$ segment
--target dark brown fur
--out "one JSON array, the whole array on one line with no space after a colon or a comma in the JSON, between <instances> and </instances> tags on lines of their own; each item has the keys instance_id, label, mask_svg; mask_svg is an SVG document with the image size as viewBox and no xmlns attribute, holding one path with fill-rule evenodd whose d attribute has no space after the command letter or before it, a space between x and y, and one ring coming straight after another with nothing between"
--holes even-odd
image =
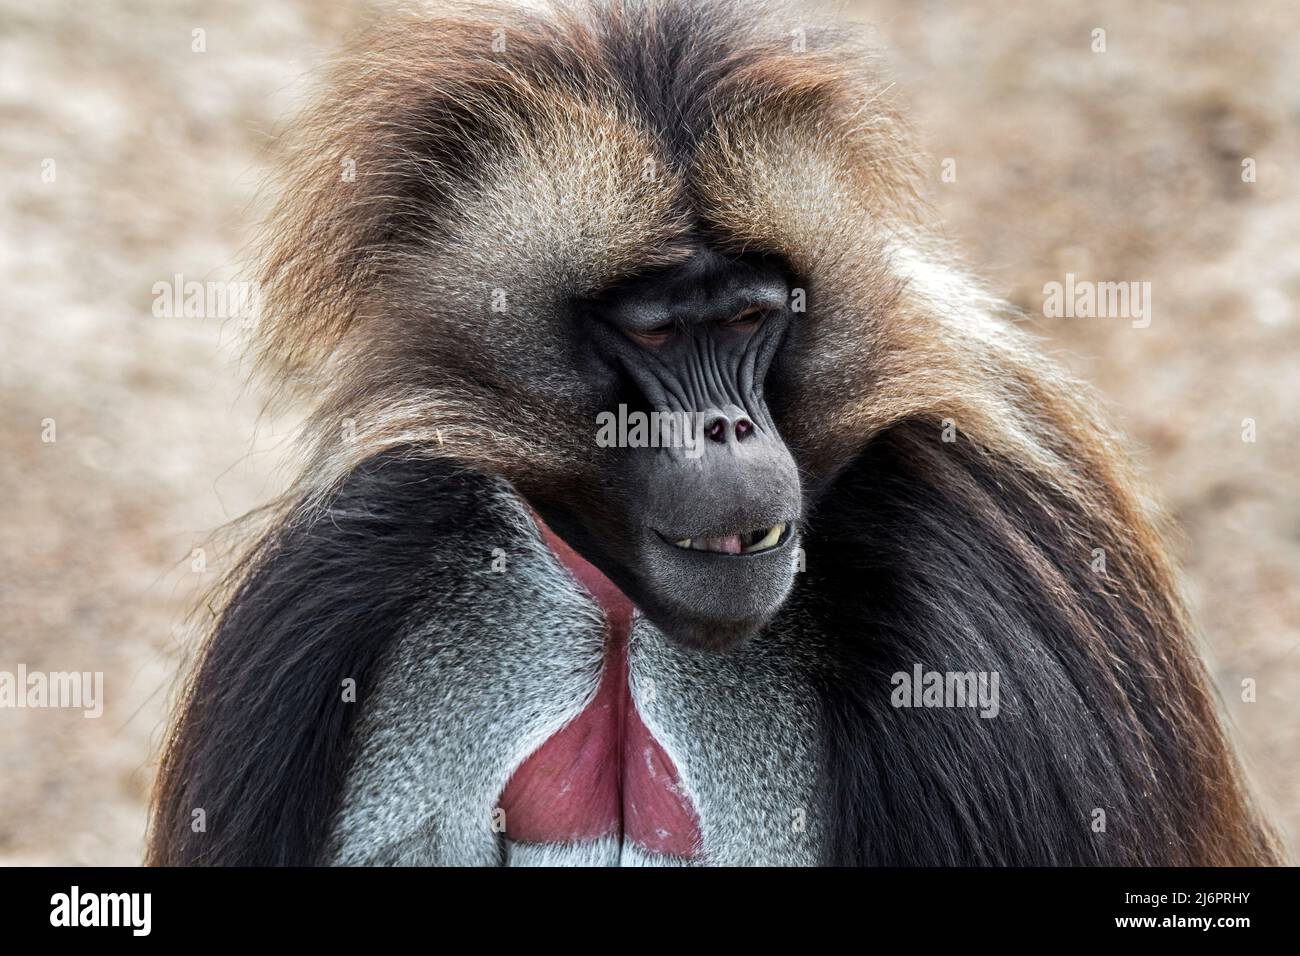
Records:
<instances>
[{"instance_id":1,"label":"dark brown fur","mask_svg":"<svg viewBox=\"0 0 1300 956\"><path fill-rule=\"evenodd\" d=\"M488 5L399 20L364 41L335 68L334 80L299 132L263 272L267 309L259 340L266 370L314 396L305 474L282 524L236 576L222 621L238 623L267 556L356 491L348 477L381 455L433 459L508 479L523 493L579 491L600 476L565 306L678 257L687 240L781 257L807 285L810 307L790 345L801 358L782 368L778 426L824 503L811 520L809 555L820 545L856 578L811 569L792 601L832 644L824 701L836 862L1107 862L1229 864L1276 862L1276 842L1251 805L1220 721L1161 540L1089 392L1048 362L979 285L955 269L917 194L912 142L871 57L847 29L808 29L804 52L791 47L800 14L779 9L759 18L733 4L606 3L530 13ZM937 590L967 580L991 665L1015 668L1017 655L1047 655L1040 700L1024 699L1029 728L1062 735L1060 742L1008 736L1001 743L970 741L966 757L988 760L983 786L923 799L945 777L924 744L966 732L939 724L891 757L878 752L881 716L851 678L929 653L936 667L956 646L942 634L945 596L909 590L931 578ZM191 684L162 763L150 849L152 863L194 862L183 835L207 777L221 774L203 735L242 732L214 718L230 680L237 656L212 643ZM1044 809L1072 783L1131 809L1132 848L1087 849L1085 805L1068 821ZM321 826L345 728L333 720L309 741L311 785L286 810L311 816L286 823L295 832ZM878 644L836 639L860 626L863 582L896 596L897 662ZM269 816L248 825L291 849L235 859L309 862L314 838L286 836ZM324 553L325 568L366 560L363 521L345 551ZM1095 740L1047 699L1086 706ZM1015 803L1028 836L989 821ZM330 584L323 576L284 579L299 597ZM839 524L883 541L876 554L835 531ZM943 419L960 430L956 447L937 441ZM1105 549L1108 574L1088 569L1093 548ZM994 635L1003 612L1016 632L1019 643ZM509 311L491 310L493 289L509 290ZM871 816L891 812L899 830L884 834ZM341 178L342 161L355 160L356 181Z\"/></svg>"}]
</instances>

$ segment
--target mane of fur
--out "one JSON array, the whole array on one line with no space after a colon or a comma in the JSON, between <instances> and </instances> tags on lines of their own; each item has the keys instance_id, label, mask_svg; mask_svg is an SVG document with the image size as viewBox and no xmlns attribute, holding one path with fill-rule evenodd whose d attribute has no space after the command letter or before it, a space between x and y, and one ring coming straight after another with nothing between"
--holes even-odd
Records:
<instances>
[{"instance_id":1,"label":"mane of fur","mask_svg":"<svg viewBox=\"0 0 1300 956\"><path fill-rule=\"evenodd\" d=\"M563 480L580 467L595 469L589 423L573 411L582 384L564 375L575 347L564 310L620 280L679 259L685 241L705 237L728 249L770 249L822 283L835 274L855 283L853 310L887 307L893 281L883 270L884 241L915 215L911 148L870 56L848 32L814 27L778 7L714 4L612 2L542 8L459 5L390 22L340 60L333 81L296 132L262 273L265 308L258 344L264 369L316 396L310 481L326 489L360 459L392 446L431 443L468 464L532 481ZM520 434L547 435L546 444L520 442Z\"/></svg>"},{"instance_id":2,"label":"mane of fur","mask_svg":"<svg viewBox=\"0 0 1300 956\"><path fill-rule=\"evenodd\" d=\"M1244 795L1158 534L1091 393L1046 361L995 300L952 264L918 196L914 146L870 50L847 27L826 28L785 7L728 2L612 0L523 10L507 5L465 5L395 19L346 54L298 132L264 264L265 315L258 343L266 372L314 397L304 479L293 497L301 514L322 506L360 464L397 449L507 478L526 493L601 472L590 421L583 419L571 304L625 278L680 258L685 242L702 237L724 249L780 255L807 287L809 306L792 335L802 356L774 413L796 457L829 488L850 462L880 459L928 484L934 500L961 500L979 516L978 527L1064 635L1095 705L1137 736L1113 742L1127 761L1113 779L1179 787L1180 806L1196 808L1199 844L1179 848L1185 859L1206 863L1259 861L1276 853ZM160 818L173 826L185 815L177 769L191 745L183 722L162 768ZM865 719L842 686L841 740L857 740ZM215 685L200 665L189 699L198 708ZM1161 746L1196 764L1176 774L1154 756ZM1152 714L1189 737L1176 745L1148 725ZM948 458L938 436L946 419L961 438ZM1108 575L1086 572L1095 548L1107 554ZM235 580L232 594L257 570L256 554ZM884 499L909 508L893 484Z\"/></svg>"}]
</instances>

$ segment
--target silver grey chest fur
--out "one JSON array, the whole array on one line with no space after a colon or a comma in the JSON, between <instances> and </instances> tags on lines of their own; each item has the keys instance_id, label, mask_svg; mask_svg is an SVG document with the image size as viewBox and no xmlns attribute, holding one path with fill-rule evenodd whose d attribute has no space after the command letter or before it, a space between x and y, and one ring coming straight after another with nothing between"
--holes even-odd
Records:
<instances>
[{"instance_id":1,"label":"silver grey chest fur","mask_svg":"<svg viewBox=\"0 0 1300 956\"><path fill-rule=\"evenodd\" d=\"M518 865L541 864L670 865L679 862L612 840L566 845L511 845L502 836L497 802L509 778L522 761L584 708L596 693L603 661L604 619L598 607L548 550L518 499L504 491L490 506L498 517L494 532L457 545L456 574L431 572L426 616L395 641L363 699L352 740L349 769L329 840L331 861L341 865ZM822 843L815 804L815 706L806 682L807 656L792 634L765 633L729 655L704 654L675 647L649 622L637 616L628 646L632 694L643 720L670 756L699 816L702 843L696 863L726 865L805 865L817 862Z\"/></svg>"}]
</instances>

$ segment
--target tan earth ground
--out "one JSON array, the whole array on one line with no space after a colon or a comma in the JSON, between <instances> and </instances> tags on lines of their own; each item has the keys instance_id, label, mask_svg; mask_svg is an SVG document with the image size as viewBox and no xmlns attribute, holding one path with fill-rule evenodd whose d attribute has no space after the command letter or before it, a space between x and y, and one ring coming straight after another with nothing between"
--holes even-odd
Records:
<instances>
[{"instance_id":1,"label":"tan earth ground","mask_svg":"<svg viewBox=\"0 0 1300 956\"><path fill-rule=\"evenodd\" d=\"M286 0L117 3L0 1L0 656L0 669L104 671L108 705L97 721L73 711L0 710L0 863L133 863L140 859L154 755L178 669L192 643L184 615L223 567L210 533L280 487L287 422L258 419L261 392L241 386L237 328L218 320L154 317L152 286L179 273L197 280L232 276L258 209L252 198L274 146L273 131L299 100L310 72L349 29L374 15L374 5ZM1215 677L1261 793L1291 834L1300 834L1300 347L1300 9L1292 0L1196 4L1047 2L955 4L901 0L851 6L875 23L930 154L934 197L975 267L1020 307L1076 372L1098 385L1182 535L1175 541ZM1069 274L1093 281L1150 281L1154 309L1149 329L1122 319L1043 319L1043 285ZM1257 681L1257 701L1241 700L1242 679ZM1243 419L1254 419L1257 441L1242 441ZM1242 181L1243 159L1254 159L1256 182ZM1106 52L1093 52L1095 28L1105 29ZM206 570L197 571L193 549L206 544ZM205 52L194 52L194 29L204 30Z\"/></svg>"}]
</instances>

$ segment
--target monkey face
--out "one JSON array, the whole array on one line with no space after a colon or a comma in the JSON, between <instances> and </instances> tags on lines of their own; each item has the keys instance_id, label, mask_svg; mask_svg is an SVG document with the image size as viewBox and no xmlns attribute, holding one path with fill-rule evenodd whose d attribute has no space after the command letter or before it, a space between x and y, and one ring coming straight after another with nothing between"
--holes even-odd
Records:
<instances>
[{"instance_id":1,"label":"monkey face","mask_svg":"<svg viewBox=\"0 0 1300 956\"><path fill-rule=\"evenodd\" d=\"M668 635L692 646L721 650L756 632L784 601L793 583L802 496L798 469L774 422L765 392L767 374L790 329L789 284L780 269L760 263L735 261L703 248L682 264L626 284L588 304L582 317L598 379L606 384L595 419L595 439L605 450L611 473L591 492L601 503L585 515L566 502L539 503L547 522L603 571Z\"/></svg>"},{"instance_id":2,"label":"monkey face","mask_svg":"<svg viewBox=\"0 0 1300 956\"><path fill-rule=\"evenodd\" d=\"M901 273L912 222L910 149L867 60L791 50L786 34L748 26L707 31L689 43L689 71L675 42L647 56L616 5L550 27L523 13L508 45L488 56L434 61L427 73L402 68L444 45L441 32L393 33L382 87L349 89L310 131L313 166L293 166L264 273L267 297L257 335L268 362L313 392L311 491L320 496L368 458L387 450L435 456L508 481L556 533L623 590L660 629L690 646L723 648L757 632L790 594L804 512L875 433L913 408L952 415L951 388L964 363L944 359L955 335L927 332L933 321L961 321L949 290L936 308L912 306L910 319L895 323L908 277ZM338 155L355 157L360 176L341 182L334 165ZM480 29L438 22L474 50ZM807 289L817 289L815 316L802 307ZM870 90L872 121L862 122L863 90Z\"/></svg>"}]
</instances>

